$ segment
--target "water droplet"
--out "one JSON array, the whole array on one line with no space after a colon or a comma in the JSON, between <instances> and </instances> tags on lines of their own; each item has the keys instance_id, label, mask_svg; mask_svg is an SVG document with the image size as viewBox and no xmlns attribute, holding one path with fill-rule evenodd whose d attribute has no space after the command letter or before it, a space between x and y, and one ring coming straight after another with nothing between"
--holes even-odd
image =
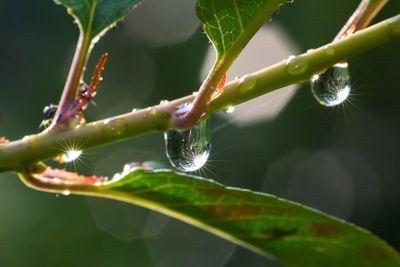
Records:
<instances>
[{"instance_id":1,"label":"water droplet","mask_svg":"<svg viewBox=\"0 0 400 267\"><path fill-rule=\"evenodd\" d=\"M251 90L256 86L256 79L253 77L251 77L246 75L241 78L240 78L238 86L238 90L242 91L246 91Z\"/></svg>"},{"instance_id":2,"label":"water droplet","mask_svg":"<svg viewBox=\"0 0 400 267\"><path fill-rule=\"evenodd\" d=\"M62 191L62 194L65 196L69 196L70 195L70 191L69 190L66 190Z\"/></svg>"},{"instance_id":3,"label":"water droplet","mask_svg":"<svg viewBox=\"0 0 400 267\"><path fill-rule=\"evenodd\" d=\"M188 102L184 103L176 107L176 116L179 117L184 115L191 109L192 105L192 103L186 103Z\"/></svg>"},{"instance_id":4,"label":"water droplet","mask_svg":"<svg viewBox=\"0 0 400 267\"><path fill-rule=\"evenodd\" d=\"M234 80L240 80L242 78L240 76L236 76L235 75Z\"/></svg>"},{"instance_id":5,"label":"water droplet","mask_svg":"<svg viewBox=\"0 0 400 267\"><path fill-rule=\"evenodd\" d=\"M162 105L169 103L169 101L167 100L161 100L160 103Z\"/></svg>"},{"instance_id":6,"label":"water droplet","mask_svg":"<svg viewBox=\"0 0 400 267\"><path fill-rule=\"evenodd\" d=\"M235 111L235 107L234 106L230 106L223 110L224 113L229 114L233 113Z\"/></svg>"},{"instance_id":7,"label":"water droplet","mask_svg":"<svg viewBox=\"0 0 400 267\"><path fill-rule=\"evenodd\" d=\"M166 164L161 162L155 161L146 161L142 163L142 166L147 169L150 170L164 169L169 168L165 165Z\"/></svg>"},{"instance_id":8,"label":"water droplet","mask_svg":"<svg viewBox=\"0 0 400 267\"><path fill-rule=\"evenodd\" d=\"M61 163L68 163L72 162L76 160L81 156L82 152L81 150L70 149L63 154L59 155L54 158L54 161Z\"/></svg>"},{"instance_id":9,"label":"water droplet","mask_svg":"<svg viewBox=\"0 0 400 267\"><path fill-rule=\"evenodd\" d=\"M106 120L104 123L104 128L105 132L111 135L120 135L124 132L126 128L126 124L124 119L116 119L114 120Z\"/></svg>"},{"instance_id":10,"label":"water droplet","mask_svg":"<svg viewBox=\"0 0 400 267\"><path fill-rule=\"evenodd\" d=\"M180 171L191 172L198 170L207 162L211 148L211 132L209 120L205 120L185 131L172 130L165 132L166 154L171 164Z\"/></svg>"},{"instance_id":11,"label":"water droplet","mask_svg":"<svg viewBox=\"0 0 400 267\"><path fill-rule=\"evenodd\" d=\"M287 59L286 64L286 68L289 74L294 75L298 75L304 73L308 68L308 60L306 57L302 56L294 57L296 56L291 56Z\"/></svg>"},{"instance_id":12,"label":"water droplet","mask_svg":"<svg viewBox=\"0 0 400 267\"><path fill-rule=\"evenodd\" d=\"M335 50L331 45L327 45L323 47L323 48L325 52L328 56L333 56L335 54Z\"/></svg>"},{"instance_id":13,"label":"water droplet","mask_svg":"<svg viewBox=\"0 0 400 267\"><path fill-rule=\"evenodd\" d=\"M351 89L351 82L347 63L339 63L329 68L323 72L319 74L313 76L311 80L311 89L314 96L318 102L322 105L329 107L335 106L341 103L346 100L350 93Z\"/></svg>"}]
</instances>

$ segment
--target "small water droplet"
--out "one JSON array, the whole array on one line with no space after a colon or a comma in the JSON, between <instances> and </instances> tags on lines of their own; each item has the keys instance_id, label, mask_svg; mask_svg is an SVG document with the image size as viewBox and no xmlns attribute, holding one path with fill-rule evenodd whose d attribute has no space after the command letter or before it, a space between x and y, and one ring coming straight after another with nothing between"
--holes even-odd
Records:
<instances>
[{"instance_id":1,"label":"small water droplet","mask_svg":"<svg viewBox=\"0 0 400 267\"><path fill-rule=\"evenodd\" d=\"M70 149L63 154L56 156L53 160L59 163L68 163L72 162L76 160L80 157L83 152L80 150L74 149Z\"/></svg>"},{"instance_id":2,"label":"small water droplet","mask_svg":"<svg viewBox=\"0 0 400 267\"><path fill-rule=\"evenodd\" d=\"M114 135L121 135L126 129L126 123L124 119L117 119L113 120L106 120L104 124L104 129L107 134Z\"/></svg>"},{"instance_id":3,"label":"small water droplet","mask_svg":"<svg viewBox=\"0 0 400 267\"><path fill-rule=\"evenodd\" d=\"M238 86L238 90L243 91L253 90L256 85L256 79L253 77L251 77L246 75L241 78L240 78Z\"/></svg>"},{"instance_id":4,"label":"small water droplet","mask_svg":"<svg viewBox=\"0 0 400 267\"><path fill-rule=\"evenodd\" d=\"M162 105L169 103L169 101L167 100L161 100L160 103Z\"/></svg>"},{"instance_id":5,"label":"small water droplet","mask_svg":"<svg viewBox=\"0 0 400 267\"><path fill-rule=\"evenodd\" d=\"M146 161L142 163L142 166L147 169L150 170L164 169L169 168L165 165L166 164L161 162L155 161Z\"/></svg>"},{"instance_id":6,"label":"small water droplet","mask_svg":"<svg viewBox=\"0 0 400 267\"><path fill-rule=\"evenodd\" d=\"M191 103L185 102L187 103L184 103L176 107L176 116L179 117L184 115L191 109L192 105L192 103Z\"/></svg>"},{"instance_id":7,"label":"small water droplet","mask_svg":"<svg viewBox=\"0 0 400 267\"><path fill-rule=\"evenodd\" d=\"M223 110L224 113L229 114L233 113L235 111L235 107L234 106L230 106Z\"/></svg>"},{"instance_id":8,"label":"small water droplet","mask_svg":"<svg viewBox=\"0 0 400 267\"><path fill-rule=\"evenodd\" d=\"M312 76L311 83L311 89L314 96L318 102L322 105L329 107L335 106L341 103L346 100L350 93L351 89L351 82L347 63L339 63L329 68L323 72L319 74Z\"/></svg>"},{"instance_id":9,"label":"small water droplet","mask_svg":"<svg viewBox=\"0 0 400 267\"><path fill-rule=\"evenodd\" d=\"M234 80L240 80L241 78L241 76L236 76L235 75Z\"/></svg>"},{"instance_id":10,"label":"small water droplet","mask_svg":"<svg viewBox=\"0 0 400 267\"><path fill-rule=\"evenodd\" d=\"M330 45L325 45L323 48L325 52L328 56L333 56L335 53L335 49Z\"/></svg>"},{"instance_id":11,"label":"small water droplet","mask_svg":"<svg viewBox=\"0 0 400 267\"><path fill-rule=\"evenodd\" d=\"M69 190L66 190L62 191L62 194L65 196L69 196L70 195L70 191Z\"/></svg>"},{"instance_id":12,"label":"small water droplet","mask_svg":"<svg viewBox=\"0 0 400 267\"><path fill-rule=\"evenodd\" d=\"M164 133L166 148L166 154L171 164L180 171L191 172L198 170L207 162L211 148L211 132L209 120L204 120L186 131L171 130ZM184 104L186 107L189 106Z\"/></svg>"},{"instance_id":13,"label":"small water droplet","mask_svg":"<svg viewBox=\"0 0 400 267\"><path fill-rule=\"evenodd\" d=\"M302 56L294 57L296 56L291 56L287 59L286 64L286 68L289 74L294 75L298 75L304 73L308 68L308 60L306 57Z\"/></svg>"}]
</instances>

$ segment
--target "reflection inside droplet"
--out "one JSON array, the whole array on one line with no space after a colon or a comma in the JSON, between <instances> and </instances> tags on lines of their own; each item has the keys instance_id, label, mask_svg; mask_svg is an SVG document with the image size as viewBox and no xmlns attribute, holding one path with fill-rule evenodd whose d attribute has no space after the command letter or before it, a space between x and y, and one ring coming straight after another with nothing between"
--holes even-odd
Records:
<instances>
[{"instance_id":1,"label":"reflection inside droplet","mask_svg":"<svg viewBox=\"0 0 400 267\"><path fill-rule=\"evenodd\" d=\"M329 68L323 72L319 74L313 75L311 81L311 89L314 96L318 102L322 105L329 107L335 106L341 103L346 100L350 93L351 89L351 82L347 63L339 63Z\"/></svg>"},{"instance_id":2,"label":"reflection inside droplet","mask_svg":"<svg viewBox=\"0 0 400 267\"><path fill-rule=\"evenodd\" d=\"M171 130L165 133L166 153L171 164L178 170L188 172L192 172L197 170L204 166L207 161L208 160L211 148L211 132L209 120L204 120L186 131ZM191 105L184 104L183 108L187 108ZM181 113L182 107L178 108Z\"/></svg>"}]
</instances>

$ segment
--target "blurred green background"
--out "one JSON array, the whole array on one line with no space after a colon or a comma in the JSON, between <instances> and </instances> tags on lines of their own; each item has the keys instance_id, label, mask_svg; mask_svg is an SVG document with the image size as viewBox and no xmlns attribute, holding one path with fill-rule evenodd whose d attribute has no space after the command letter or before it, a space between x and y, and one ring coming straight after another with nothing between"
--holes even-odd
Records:
<instances>
[{"instance_id":1,"label":"blurred green background","mask_svg":"<svg viewBox=\"0 0 400 267\"><path fill-rule=\"evenodd\" d=\"M350 104L332 109L319 106L312 96L308 84L289 88L240 108L232 114L219 114L214 117L213 149L210 161L198 174L234 186L271 193L306 204L369 229L399 250L400 246L400 189L399 184L400 112L399 97L400 41L395 41L349 61L354 84ZM144 209L113 201L75 196L66 196L37 192L25 187L14 174L0 174L0 266L154 266L158 267L209 266L281 266L255 254L188 225ZM212 59L210 46L193 11L195 0L148 0L102 39L94 49L88 68L90 72L101 53L108 51L110 56L96 102L86 113L88 121L97 120L188 94L197 89ZM79 31L63 7L54 5L52 1L18 1L2 0L0 4L1 15L0 70L0 111L5 121L0 127L0 135L15 139L37 132L44 106L59 100ZM258 35L233 69L229 79L282 59L286 56L325 44L333 38L358 4L356 0L319 1L307 0L285 6ZM163 136L161 132L86 152L76 167L81 172L111 175L128 162L154 160L169 166L164 151ZM391 1L376 21L400 13L399 1Z\"/></svg>"}]
</instances>

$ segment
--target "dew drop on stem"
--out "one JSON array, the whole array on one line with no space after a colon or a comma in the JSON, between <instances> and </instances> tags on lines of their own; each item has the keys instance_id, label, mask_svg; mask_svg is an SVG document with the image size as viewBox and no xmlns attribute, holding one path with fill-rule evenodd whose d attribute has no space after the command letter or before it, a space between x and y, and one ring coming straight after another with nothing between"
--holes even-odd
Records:
<instances>
[{"instance_id":1,"label":"dew drop on stem","mask_svg":"<svg viewBox=\"0 0 400 267\"><path fill-rule=\"evenodd\" d=\"M68 163L72 162L76 160L80 157L83 152L80 150L70 148L72 149L68 149L66 152L55 157L53 160L59 163Z\"/></svg>"},{"instance_id":2,"label":"dew drop on stem","mask_svg":"<svg viewBox=\"0 0 400 267\"><path fill-rule=\"evenodd\" d=\"M308 70L308 67L309 63L307 58L303 56L291 56L287 59L286 64L286 68L287 72L291 75L298 75L302 74Z\"/></svg>"},{"instance_id":3,"label":"dew drop on stem","mask_svg":"<svg viewBox=\"0 0 400 267\"><path fill-rule=\"evenodd\" d=\"M351 81L349 72L348 67L348 62L344 63L339 63L327 69L323 72L319 74L313 75L311 82L311 87L312 93L316 100L322 105L329 107L335 106L340 104L346 100L350 93L351 89Z\"/></svg>"},{"instance_id":4,"label":"dew drop on stem","mask_svg":"<svg viewBox=\"0 0 400 267\"><path fill-rule=\"evenodd\" d=\"M114 120L106 120L104 124L104 130L107 134L111 135L116 136L123 134L126 129L126 123L124 119L116 119Z\"/></svg>"},{"instance_id":5,"label":"dew drop on stem","mask_svg":"<svg viewBox=\"0 0 400 267\"><path fill-rule=\"evenodd\" d=\"M252 90L256 87L257 82L255 78L245 75L239 79L238 90L241 90L239 91L244 92Z\"/></svg>"},{"instance_id":6,"label":"dew drop on stem","mask_svg":"<svg viewBox=\"0 0 400 267\"><path fill-rule=\"evenodd\" d=\"M188 172L192 172L197 170L204 166L207 161L208 160L211 148L211 132L209 119L200 122L191 128L183 131L173 130L168 131L164 133L166 148L166 154L172 166L181 171ZM177 115L183 114L189 110L191 105L187 103L180 105L177 109Z\"/></svg>"}]
</instances>

